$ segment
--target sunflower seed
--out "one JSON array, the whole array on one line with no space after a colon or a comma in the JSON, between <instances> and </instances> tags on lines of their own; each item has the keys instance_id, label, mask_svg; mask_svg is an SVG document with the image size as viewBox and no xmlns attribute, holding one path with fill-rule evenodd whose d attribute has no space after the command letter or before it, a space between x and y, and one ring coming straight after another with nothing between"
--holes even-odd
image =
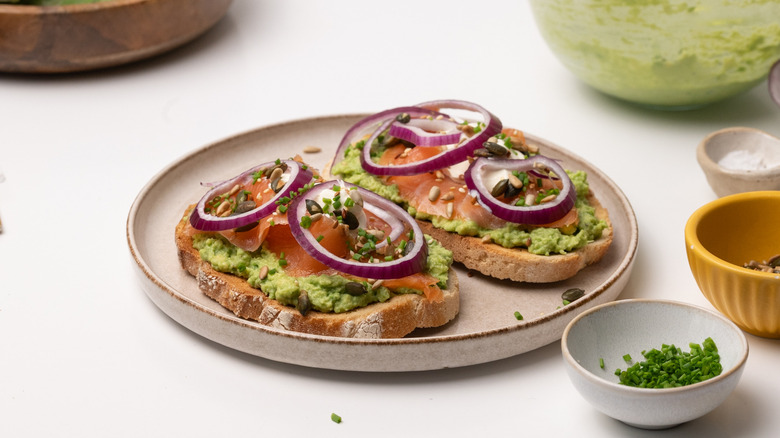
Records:
<instances>
[{"instance_id":1,"label":"sunflower seed","mask_svg":"<svg viewBox=\"0 0 780 438\"><path fill-rule=\"evenodd\" d=\"M439 187L437 186L432 186L429 191L428 195L428 199L432 202L434 202L438 199L441 192Z\"/></svg>"}]
</instances>

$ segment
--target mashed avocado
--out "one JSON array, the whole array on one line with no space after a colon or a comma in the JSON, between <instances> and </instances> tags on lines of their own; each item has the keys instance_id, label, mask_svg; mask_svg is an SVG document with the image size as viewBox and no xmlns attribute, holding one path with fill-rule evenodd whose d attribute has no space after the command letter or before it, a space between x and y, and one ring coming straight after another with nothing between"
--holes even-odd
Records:
<instances>
[{"instance_id":1,"label":"mashed avocado","mask_svg":"<svg viewBox=\"0 0 780 438\"><path fill-rule=\"evenodd\" d=\"M489 235L493 242L508 248L519 247L527 248L530 253L541 255L564 254L582 247L601 236L602 232L607 226L606 222L596 218L594 208L587 202L586 197L589 192L586 173L582 171L568 173L578 194L575 205L578 209L579 219L578 229L564 233L561 229L547 228L537 228L529 230L520 225L510 223L500 229L486 229L469 220L452 220L437 216L430 216L417 211L414 207L406 205L407 211L414 217L421 220L429 220L436 227L462 235L483 237ZM360 163L360 149L351 146L345 152L344 159L331 168L331 173L338 176L351 183L362 186L398 203L403 203L396 185L384 185L379 178L364 171Z\"/></svg>"},{"instance_id":2,"label":"mashed avocado","mask_svg":"<svg viewBox=\"0 0 780 438\"><path fill-rule=\"evenodd\" d=\"M631 101L654 106L676 107L697 106L717 101L750 88L766 77L770 67L780 56L780 0L532 0L531 5L539 30L552 50L566 67L586 83L608 94Z\"/></svg>"},{"instance_id":3,"label":"mashed avocado","mask_svg":"<svg viewBox=\"0 0 780 438\"><path fill-rule=\"evenodd\" d=\"M410 289L391 290L381 285L374 289L366 286L367 292L357 297L343 292L346 282L353 281L337 275L314 275L306 277L292 277L286 274L279 262L279 258L272 252L262 248L252 253L243 250L231 244L219 235L205 234L196 234L193 238L193 245L199 252L202 259L210 263L215 270L232 274L245 278L252 287L259 288L269 297L286 305L295 306L301 289L307 291L313 309L322 312L330 312L341 313L376 302L383 302L391 298L393 294L412 293L421 294L422 291ZM427 261L426 272L437 279L439 287L446 288L449 267L452 263L452 253L433 239L428 238L429 255ZM262 280L258 277L263 266L269 267L268 275Z\"/></svg>"}]
</instances>

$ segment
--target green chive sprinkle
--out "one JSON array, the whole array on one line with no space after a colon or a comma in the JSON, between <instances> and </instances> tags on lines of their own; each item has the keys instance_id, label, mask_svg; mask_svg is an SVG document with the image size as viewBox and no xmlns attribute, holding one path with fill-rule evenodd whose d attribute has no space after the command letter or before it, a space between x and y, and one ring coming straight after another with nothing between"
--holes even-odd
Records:
<instances>
[{"instance_id":1,"label":"green chive sprinkle","mask_svg":"<svg viewBox=\"0 0 780 438\"><path fill-rule=\"evenodd\" d=\"M623 356L623 360L627 363L629 363L633 360L632 359L630 355L630 354L626 354Z\"/></svg>"},{"instance_id":2,"label":"green chive sprinkle","mask_svg":"<svg viewBox=\"0 0 780 438\"><path fill-rule=\"evenodd\" d=\"M523 316L522 315L519 311L515 311L514 314L515 318L518 320L523 320Z\"/></svg>"},{"instance_id":3,"label":"green chive sprinkle","mask_svg":"<svg viewBox=\"0 0 780 438\"><path fill-rule=\"evenodd\" d=\"M603 369L605 368L604 359L602 358L600 358L599 361L600 368Z\"/></svg>"},{"instance_id":4,"label":"green chive sprinkle","mask_svg":"<svg viewBox=\"0 0 780 438\"><path fill-rule=\"evenodd\" d=\"M335 423L339 424L342 422L342 418L338 415L334 413L332 413L331 416L331 420Z\"/></svg>"},{"instance_id":5,"label":"green chive sprinkle","mask_svg":"<svg viewBox=\"0 0 780 438\"><path fill-rule=\"evenodd\" d=\"M614 372L619 378L620 383L624 385L645 388L668 388L684 386L700 382L721 374L722 368L717 348L712 338L707 338L701 345L694 343L689 344L690 352L684 352L679 348L673 345L663 344L660 350L654 348L648 351L643 352L644 360L633 365L624 371L618 369Z\"/></svg>"}]
</instances>

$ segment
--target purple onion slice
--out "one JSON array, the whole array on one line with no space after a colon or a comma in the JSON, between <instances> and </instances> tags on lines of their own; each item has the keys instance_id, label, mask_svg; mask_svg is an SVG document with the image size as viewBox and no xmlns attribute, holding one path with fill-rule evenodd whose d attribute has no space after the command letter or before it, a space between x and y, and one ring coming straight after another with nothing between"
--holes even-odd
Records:
<instances>
[{"instance_id":1,"label":"purple onion slice","mask_svg":"<svg viewBox=\"0 0 780 438\"><path fill-rule=\"evenodd\" d=\"M573 184L564 169L555 160L539 155L524 159L508 159L478 158L469 167L465 174L465 181L471 195L475 197L482 206L495 216L510 222L534 225L539 225L551 223L563 217L573 208L576 198L576 193ZM524 172L538 172L540 168L550 169L562 183L560 191L552 201L540 204L518 206L504 202L492 195L492 188L485 186L485 173L490 171L501 170Z\"/></svg>"},{"instance_id":2,"label":"purple onion slice","mask_svg":"<svg viewBox=\"0 0 780 438\"><path fill-rule=\"evenodd\" d=\"M307 184L312 181L313 176L312 172L304 168L302 164L293 160L278 160L271 162L263 163L248 170L235 177L214 185L198 202L190 217L190 223L196 229L203 231L222 231L241 227L255 222L271 213L279 206L275 202L283 197L288 196L290 192L296 192ZM254 183L254 174L262 170L266 170L264 177L269 177L271 172L269 170L283 164L287 164L284 173L287 181L277 190L275 195L254 209L238 214L233 214L223 217L206 212L207 203L217 197L223 196L231 191L235 185L248 187Z\"/></svg>"},{"instance_id":3,"label":"purple onion slice","mask_svg":"<svg viewBox=\"0 0 780 438\"><path fill-rule=\"evenodd\" d=\"M464 161L472 155L473 151L479 148L491 137L501 132L502 126L501 121L482 106L469 102L457 100L442 100L422 103L416 107L446 114L446 109L463 110L479 113L482 117L482 122L484 126L480 132L470 137L452 149L447 150L430 158L415 162L398 165L381 165L376 163L371 159L369 147L364 147L361 156L362 167L368 172L377 175L414 175L429 172L451 166ZM366 145L370 145L386 130L390 127L395 120L391 119L384 122L374 131L366 142Z\"/></svg>"},{"instance_id":4,"label":"purple onion slice","mask_svg":"<svg viewBox=\"0 0 780 438\"><path fill-rule=\"evenodd\" d=\"M296 240L309 255L329 267L344 273L364 278L383 279L397 279L421 272L426 267L428 250L424 235L415 220L404 210L394 203L370 191L342 181L326 181L315 186L293 199L289 206L288 220L291 231ZM337 185L339 193L344 189L357 191L363 199L363 208L370 211L383 211L392 218L390 224L394 228L392 221L399 221L410 228L413 235L407 245L412 245L401 257L389 261L381 260L371 263L342 258L331 253L320 244L317 238L306 227L301 225L302 218L310 215L306 206L306 200L315 200L327 190L336 190Z\"/></svg>"},{"instance_id":5,"label":"purple onion slice","mask_svg":"<svg viewBox=\"0 0 780 438\"><path fill-rule=\"evenodd\" d=\"M457 123L449 119L425 118L416 118L404 123L397 121L391 124L388 134L393 137L413 143L417 146L428 147L443 146L457 143L461 137L461 133L457 127Z\"/></svg>"}]
</instances>

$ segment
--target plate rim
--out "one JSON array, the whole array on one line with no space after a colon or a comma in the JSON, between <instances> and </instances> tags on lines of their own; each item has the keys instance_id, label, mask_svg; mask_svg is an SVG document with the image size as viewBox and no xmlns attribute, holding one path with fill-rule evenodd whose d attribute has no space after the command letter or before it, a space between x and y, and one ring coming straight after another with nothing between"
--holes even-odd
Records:
<instances>
[{"instance_id":1,"label":"plate rim","mask_svg":"<svg viewBox=\"0 0 780 438\"><path fill-rule=\"evenodd\" d=\"M294 339L298 341L321 342L331 344L392 346L458 342L485 338L529 329L578 311L584 311L586 306L599 297L625 275L629 275L636 256L638 245L638 225L635 213L627 197L612 179L593 164L574 153L550 141L524 131L526 138L545 145L550 145L565 152L568 156L598 171L599 177L616 195L630 226L627 253L620 258L620 263L603 282L598 285L598 289L575 302L544 315L521 324L495 328L483 331L457 334L386 339L343 338L285 331L262 325L256 322L242 319L232 314L221 314L190 299L161 279L140 255L134 230L140 208L146 195L152 191L168 173L197 156L220 146L273 129L283 129L288 126L319 121L332 121L354 119L367 115L363 113L347 113L299 118L268 124L253 128L213 141L186 153L164 167L153 176L143 187L135 198L128 213L126 224L126 238L131 255L141 273L156 287L169 296L197 311L202 312L223 322L258 331L264 334ZM190 330L199 333L168 313L165 309L161 309L170 317ZM157 301L151 300L159 307Z\"/></svg>"}]
</instances>

